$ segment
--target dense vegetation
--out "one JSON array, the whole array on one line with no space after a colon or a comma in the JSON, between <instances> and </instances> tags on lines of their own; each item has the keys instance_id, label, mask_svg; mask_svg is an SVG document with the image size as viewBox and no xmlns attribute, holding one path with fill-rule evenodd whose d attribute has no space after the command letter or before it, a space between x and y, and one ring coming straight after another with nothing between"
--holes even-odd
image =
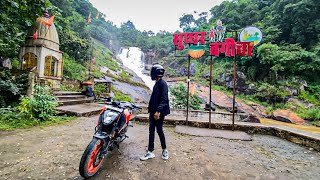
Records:
<instances>
[{"instance_id":1,"label":"dense vegetation","mask_svg":"<svg viewBox=\"0 0 320 180\"><path fill-rule=\"evenodd\" d=\"M320 19L317 15L320 11L320 6L317 0L229 0L211 8L210 13L202 12L195 12L191 14L184 14L180 19L180 27L185 31L208 31L216 25L216 21L221 19L227 30L226 37L235 37L230 31L239 31L246 26L254 25L260 28L264 34L263 43L254 50L254 56L249 58L237 58L238 70L244 73L248 84L254 84L255 90L252 95L243 97L264 104L274 104L268 109L274 109L278 107L286 107L295 110L303 117L307 114L314 114L319 111L320 87L319 83L320 65ZM163 62L171 75L182 76L171 67L172 62L185 67L187 62L185 58L174 57L174 47L172 43L172 34L165 31L158 32L146 31L141 32L136 29L133 22L128 21L117 27L111 22L104 19L106 15L100 12L87 0L19 0L15 1L9 0L0 1L0 34L0 56L16 59L20 45L23 41L28 30L38 16L42 15L44 9L48 9L50 14L56 16L55 23L58 30L65 63L64 74L66 78L82 81L88 78L88 68L91 55L95 56L98 64L92 66L92 75L99 78L107 74L116 80L127 81L131 79L124 71L119 73L122 76L116 77L110 73L104 74L99 71L99 66L105 66L114 71L122 71L117 63L111 58L121 46L138 46L145 52L151 51L155 53L155 57L157 61ZM232 61L226 57L215 58L214 73L215 88L226 85L218 82L222 74L226 76L232 74ZM208 56L196 61L192 61L196 68L196 72L191 80L204 84L209 84L204 78L209 71L208 62ZM288 89L296 89L299 94L294 97L316 105L313 109L293 108L286 103L287 98L293 95ZM304 79L308 85L305 89L299 88ZM90 13L92 22L88 25L87 20ZM306 119L320 119L315 116ZM4 81L14 81L8 78Z\"/></svg>"},{"instance_id":2,"label":"dense vegetation","mask_svg":"<svg viewBox=\"0 0 320 180\"><path fill-rule=\"evenodd\" d=\"M315 0L230 0L213 7L210 11L210 15L206 13L185 14L180 19L180 27L185 31L209 31L211 27L216 25L217 19L222 21L227 30L226 37L235 37L231 31L239 31L246 26L250 25L254 25L260 28L264 34L263 43L254 50L254 56L249 58L237 58L238 70L244 73L248 84L254 84L255 90L251 96L242 96L245 98L253 100L268 106L273 105L269 109L285 108L293 110L305 119L319 120L320 108L320 84L319 78L320 70L320 18L316 15L320 10L320 4ZM218 82L222 74L228 75L232 75L232 61L227 58L220 57L215 59L214 74L215 82ZM194 79L201 82L201 79L208 71L208 59L203 58L198 61L193 61L199 71L204 73L196 73ZM313 104L316 106L310 109L294 104L285 102L289 97L294 97ZM174 58L180 64L185 65L186 61L184 59ZM307 83L307 88L301 88L304 79ZM292 88L299 92L296 94L291 92ZM226 85L222 83L216 83L219 85ZM207 84L206 80L201 83Z\"/></svg>"}]
</instances>

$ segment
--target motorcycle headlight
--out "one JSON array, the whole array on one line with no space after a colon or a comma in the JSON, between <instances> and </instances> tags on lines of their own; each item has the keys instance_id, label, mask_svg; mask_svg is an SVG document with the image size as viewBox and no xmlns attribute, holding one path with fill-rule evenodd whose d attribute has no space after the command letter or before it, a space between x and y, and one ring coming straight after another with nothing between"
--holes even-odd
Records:
<instances>
[{"instance_id":1,"label":"motorcycle headlight","mask_svg":"<svg viewBox=\"0 0 320 180\"><path fill-rule=\"evenodd\" d=\"M112 111L110 111L106 110L102 115L101 113L102 118L102 122L105 124L109 124L111 123L118 117L119 113Z\"/></svg>"}]
</instances>

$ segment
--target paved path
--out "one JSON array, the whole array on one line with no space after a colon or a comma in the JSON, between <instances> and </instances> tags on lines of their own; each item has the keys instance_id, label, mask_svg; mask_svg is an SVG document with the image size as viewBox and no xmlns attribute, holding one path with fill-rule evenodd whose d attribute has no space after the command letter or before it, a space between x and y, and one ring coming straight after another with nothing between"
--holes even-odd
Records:
<instances>
[{"instance_id":1,"label":"paved path","mask_svg":"<svg viewBox=\"0 0 320 180\"><path fill-rule=\"evenodd\" d=\"M183 134L191 135L195 136L208 137L222 138L226 139L235 140L250 141L252 140L251 136L244 132L240 131L221 130L216 129L212 129L198 128L186 126L176 126L175 128L175 132Z\"/></svg>"},{"instance_id":2,"label":"paved path","mask_svg":"<svg viewBox=\"0 0 320 180\"><path fill-rule=\"evenodd\" d=\"M145 162L140 162L139 157L146 149L148 136L148 125L134 123L135 127L128 130L129 139L125 140L121 146L122 156L115 152L111 153L103 164L102 169L94 179L135 179L181 179L185 180L194 179L292 179L319 179L320 175L319 153L309 149L272 136L253 135L252 141L237 141L208 137L198 137L176 134L173 127L166 127L165 131L170 157L169 161L163 161L160 156L159 140L156 136L156 158ZM80 179L78 171L79 161L84 150L91 139L97 116L89 118L81 118L58 126L40 127L24 130L18 130L10 132L0 132L0 179Z\"/></svg>"}]
</instances>

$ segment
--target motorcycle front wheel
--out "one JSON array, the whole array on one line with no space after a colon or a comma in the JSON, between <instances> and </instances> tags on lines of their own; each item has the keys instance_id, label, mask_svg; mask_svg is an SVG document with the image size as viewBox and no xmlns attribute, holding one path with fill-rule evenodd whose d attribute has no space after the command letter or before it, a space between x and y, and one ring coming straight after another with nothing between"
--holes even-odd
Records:
<instances>
[{"instance_id":1,"label":"motorcycle front wheel","mask_svg":"<svg viewBox=\"0 0 320 180\"><path fill-rule=\"evenodd\" d=\"M103 140L95 138L94 137L87 147L82 156L79 167L79 171L81 176L85 178L89 178L95 175L100 168L104 159L105 158L102 158L101 154L103 150Z\"/></svg>"}]
</instances>

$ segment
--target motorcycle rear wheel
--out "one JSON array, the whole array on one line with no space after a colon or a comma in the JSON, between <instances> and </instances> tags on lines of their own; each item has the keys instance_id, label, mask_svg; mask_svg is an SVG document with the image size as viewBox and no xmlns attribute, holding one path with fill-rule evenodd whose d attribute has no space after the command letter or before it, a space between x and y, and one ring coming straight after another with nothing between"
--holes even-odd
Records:
<instances>
[{"instance_id":1,"label":"motorcycle rear wheel","mask_svg":"<svg viewBox=\"0 0 320 180\"><path fill-rule=\"evenodd\" d=\"M101 158L101 153L103 149L103 140L95 138L94 137L87 147L82 156L79 167L79 171L81 176L85 178L89 178L93 176L97 173L101 166L104 159L105 158Z\"/></svg>"}]
</instances>

